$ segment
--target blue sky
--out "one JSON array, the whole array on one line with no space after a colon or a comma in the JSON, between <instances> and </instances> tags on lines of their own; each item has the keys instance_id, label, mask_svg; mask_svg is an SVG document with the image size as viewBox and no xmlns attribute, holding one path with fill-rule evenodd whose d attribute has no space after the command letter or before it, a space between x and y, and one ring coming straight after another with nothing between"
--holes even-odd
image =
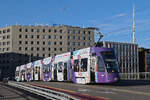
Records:
<instances>
[{"instance_id":1,"label":"blue sky","mask_svg":"<svg viewBox=\"0 0 150 100\"><path fill-rule=\"evenodd\" d=\"M135 31L136 43L141 47L143 47L150 48L150 12L150 0L0 0L0 13L1 11L0 18L0 27L4 27L6 25L13 25L17 24L26 25L32 25L39 24L44 25L61 24L77 26L84 27L95 27L99 28L104 37L102 40L106 41L127 42L132 42L132 7L134 3L135 5L135 21L136 27Z\"/></svg>"}]
</instances>

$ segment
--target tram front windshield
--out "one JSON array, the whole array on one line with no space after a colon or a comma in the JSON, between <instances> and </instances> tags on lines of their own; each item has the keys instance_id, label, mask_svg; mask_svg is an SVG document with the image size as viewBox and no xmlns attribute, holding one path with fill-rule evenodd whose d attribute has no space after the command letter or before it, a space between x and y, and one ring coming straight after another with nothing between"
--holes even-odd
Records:
<instances>
[{"instance_id":1,"label":"tram front windshield","mask_svg":"<svg viewBox=\"0 0 150 100\"><path fill-rule=\"evenodd\" d=\"M107 70L107 72L111 73L114 72L118 72L118 69L116 60L115 55L113 51L104 51L106 52L101 52L102 56L104 60L105 65Z\"/></svg>"}]
</instances>

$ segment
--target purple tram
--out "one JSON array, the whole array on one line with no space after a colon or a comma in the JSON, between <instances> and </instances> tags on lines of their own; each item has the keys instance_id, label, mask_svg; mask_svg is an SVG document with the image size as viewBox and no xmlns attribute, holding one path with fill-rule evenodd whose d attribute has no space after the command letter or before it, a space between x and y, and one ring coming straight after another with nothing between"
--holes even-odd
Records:
<instances>
[{"instance_id":1,"label":"purple tram","mask_svg":"<svg viewBox=\"0 0 150 100\"><path fill-rule=\"evenodd\" d=\"M77 50L73 52L72 65L72 81L75 83L83 84L92 83L110 83L117 82L119 79L119 74L117 62L115 54L113 49L109 48L91 47L88 48Z\"/></svg>"}]
</instances>

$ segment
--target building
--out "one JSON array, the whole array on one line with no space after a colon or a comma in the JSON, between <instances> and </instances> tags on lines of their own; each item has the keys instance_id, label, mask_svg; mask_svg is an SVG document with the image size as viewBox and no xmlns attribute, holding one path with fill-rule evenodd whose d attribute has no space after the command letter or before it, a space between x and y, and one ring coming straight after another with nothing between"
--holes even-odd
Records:
<instances>
[{"instance_id":1,"label":"building","mask_svg":"<svg viewBox=\"0 0 150 100\"><path fill-rule=\"evenodd\" d=\"M138 45L136 44L129 43L113 42L108 41L104 41L100 43L99 46L107 47L110 48L114 48L115 52L116 53L119 67L120 73L137 73L139 72L139 68L138 53Z\"/></svg>"},{"instance_id":2,"label":"building","mask_svg":"<svg viewBox=\"0 0 150 100\"><path fill-rule=\"evenodd\" d=\"M139 54L139 71L142 72L150 72L150 49L143 48L139 48L138 50Z\"/></svg>"},{"instance_id":3,"label":"building","mask_svg":"<svg viewBox=\"0 0 150 100\"><path fill-rule=\"evenodd\" d=\"M95 28L91 27L87 28L76 27L64 25L52 26L30 26L12 25L14 26L3 27L5 28L0 28L0 66L1 74L0 78L6 77L10 77L14 76L14 71L16 66L28 63L29 62L33 61L58 54L75 50L87 47L94 45L94 34Z\"/></svg>"}]
</instances>

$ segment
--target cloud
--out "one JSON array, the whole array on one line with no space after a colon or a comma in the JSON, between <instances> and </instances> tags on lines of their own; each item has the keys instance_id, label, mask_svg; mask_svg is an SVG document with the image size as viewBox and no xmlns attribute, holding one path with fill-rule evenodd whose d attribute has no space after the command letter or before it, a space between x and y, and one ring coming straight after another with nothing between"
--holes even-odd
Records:
<instances>
[{"instance_id":1,"label":"cloud","mask_svg":"<svg viewBox=\"0 0 150 100\"><path fill-rule=\"evenodd\" d=\"M121 14L117 14L111 17L112 18L116 18L123 17L129 15L126 13L119 13Z\"/></svg>"}]
</instances>

